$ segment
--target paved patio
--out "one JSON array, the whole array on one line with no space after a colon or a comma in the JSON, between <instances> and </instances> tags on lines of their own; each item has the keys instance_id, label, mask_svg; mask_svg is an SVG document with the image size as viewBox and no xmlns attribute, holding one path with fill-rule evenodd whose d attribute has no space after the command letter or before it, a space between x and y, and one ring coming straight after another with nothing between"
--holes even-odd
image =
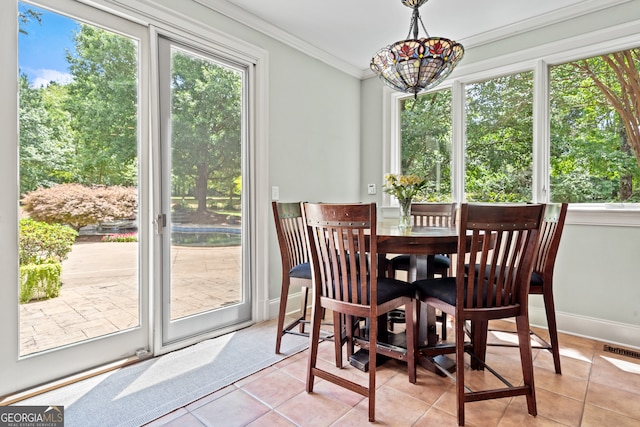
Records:
<instances>
[{"instance_id":1,"label":"paved patio","mask_svg":"<svg viewBox=\"0 0 640 427\"><path fill-rule=\"evenodd\" d=\"M124 330L138 326L138 294L137 243L76 242L68 258L63 263L60 296L49 300L35 301L20 305L20 354L25 355ZM198 247L174 246L172 254L172 318L174 319L230 304L240 300L241 246L227 247Z\"/></svg>"}]
</instances>

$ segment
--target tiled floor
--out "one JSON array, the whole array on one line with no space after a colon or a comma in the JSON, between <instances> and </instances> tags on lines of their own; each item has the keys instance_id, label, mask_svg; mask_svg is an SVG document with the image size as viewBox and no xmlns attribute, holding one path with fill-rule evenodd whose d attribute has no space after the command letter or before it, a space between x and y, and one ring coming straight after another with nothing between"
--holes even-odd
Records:
<instances>
[{"instance_id":1,"label":"tiled floor","mask_svg":"<svg viewBox=\"0 0 640 427\"><path fill-rule=\"evenodd\" d=\"M546 351L534 350L535 378L538 413L537 417L528 416L524 397L501 399L466 404L466 426L593 426L640 427L640 360L603 351L604 343L566 335L560 335L563 375L554 374L552 356ZM313 394L305 393L305 381L308 351L304 351L148 424L152 427L232 426L368 426L367 400L358 395L317 378ZM457 426L455 393L453 381L419 368L417 384L409 384L405 364L391 360L378 368L377 377L376 424L394 426ZM517 384L521 379L517 349L491 346L486 361ZM319 362L326 368L335 370L332 342L320 344ZM476 387L493 378L487 371L468 371L469 384ZM339 374L366 381L366 374L348 365Z\"/></svg>"}]
</instances>

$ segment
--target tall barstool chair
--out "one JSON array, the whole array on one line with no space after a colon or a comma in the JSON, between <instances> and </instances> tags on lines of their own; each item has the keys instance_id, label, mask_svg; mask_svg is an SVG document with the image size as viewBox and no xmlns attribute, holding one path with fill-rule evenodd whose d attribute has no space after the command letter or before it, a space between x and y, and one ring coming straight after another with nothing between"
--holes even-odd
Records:
<instances>
[{"instance_id":1,"label":"tall barstool chair","mask_svg":"<svg viewBox=\"0 0 640 427\"><path fill-rule=\"evenodd\" d=\"M536 205L462 204L460 211L460 236L471 235L471 246L467 248L465 238L459 239L456 267L456 277L437 278L416 281L417 295L420 300L455 317L455 349L456 361L455 374L458 420L459 425L465 425L465 404L468 402L525 395L530 415L537 415L528 311L528 294L534 259L537 249L544 205ZM523 378L522 385L513 385L485 363L488 321L496 319L514 318L516 322ZM504 387L486 390L472 390L465 385L465 352L471 354L471 369L487 369L503 383ZM471 340L470 347L465 341L465 323L471 321ZM469 263L465 264L465 255L468 251ZM452 349L441 349L444 354ZM442 369L443 373L450 375L448 371Z\"/></svg>"},{"instance_id":2,"label":"tall barstool chair","mask_svg":"<svg viewBox=\"0 0 640 427\"><path fill-rule=\"evenodd\" d=\"M537 345L533 347L547 350L552 353L556 373L561 375L561 366L557 326L553 293L553 282L554 268L560 242L563 231L568 207L567 203L555 203L545 205L544 217L539 237L539 246L535 257L529 290L529 294L535 294L543 296L550 343L531 330L531 334ZM499 343L489 344L490 345L513 347L513 344Z\"/></svg>"},{"instance_id":3,"label":"tall barstool chair","mask_svg":"<svg viewBox=\"0 0 640 427\"><path fill-rule=\"evenodd\" d=\"M277 236L281 255L282 277L276 341L275 352L280 353L282 337L286 334L293 334L305 336L310 335L305 330L305 324L307 323L306 314L308 303L308 293L312 286L312 276L305 232L301 210L301 204L297 202L286 203L273 201L272 205ZM295 319L286 325L284 324L287 311L287 304L290 290L292 286L301 288L301 305L300 310ZM293 328L299 327L297 331Z\"/></svg>"},{"instance_id":4,"label":"tall barstool chair","mask_svg":"<svg viewBox=\"0 0 640 427\"><path fill-rule=\"evenodd\" d=\"M304 213L314 276L314 297L312 313L312 325L306 387L307 392L312 393L316 376L369 398L369 421L375 421L376 367L376 355L380 354L397 359L407 361L409 381L414 383L416 378L414 321L415 317L414 302L415 288L409 283L384 277L378 277L378 267L376 221L376 204L314 204L304 203ZM317 365L318 341L323 308L334 312L334 324L339 322L342 316L345 320L347 355L353 354L353 348L356 343L369 351L368 385L364 386L338 374L326 371ZM378 338L378 317L398 307L404 307L407 314L406 350L395 346L385 346ZM361 327L358 335L354 334L354 323L355 319L364 319L368 325L368 331ZM343 350L336 344L336 352Z\"/></svg>"}]
</instances>

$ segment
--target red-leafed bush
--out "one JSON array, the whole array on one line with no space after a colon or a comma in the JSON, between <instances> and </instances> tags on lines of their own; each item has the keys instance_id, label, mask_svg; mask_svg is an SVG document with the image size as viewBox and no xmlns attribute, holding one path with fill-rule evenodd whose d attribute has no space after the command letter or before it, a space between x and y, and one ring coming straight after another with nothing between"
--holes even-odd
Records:
<instances>
[{"instance_id":1,"label":"red-leafed bush","mask_svg":"<svg viewBox=\"0 0 640 427\"><path fill-rule=\"evenodd\" d=\"M32 219L49 223L65 224L77 230L85 226L105 222L124 219L134 219L137 214L137 202L136 189L132 187L114 186L98 186L90 187L77 184L61 184L48 188L41 188L25 195L22 200L23 209Z\"/></svg>"}]
</instances>

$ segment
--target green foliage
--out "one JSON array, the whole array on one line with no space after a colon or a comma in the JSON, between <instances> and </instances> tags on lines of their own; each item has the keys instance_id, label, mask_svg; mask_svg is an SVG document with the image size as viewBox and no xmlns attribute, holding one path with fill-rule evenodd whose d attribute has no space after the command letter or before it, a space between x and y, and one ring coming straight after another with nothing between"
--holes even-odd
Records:
<instances>
[{"instance_id":1,"label":"green foliage","mask_svg":"<svg viewBox=\"0 0 640 427\"><path fill-rule=\"evenodd\" d=\"M25 193L41 186L50 186L60 182L65 182L72 178L72 134L69 116L64 107L68 99L66 87L51 83L48 87L36 88L30 88L25 75L21 75L19 83L20 93L20 115L19 119L20 131L20 192Z\"/></svg>"},{"instance_id":2,"label":"green foliage","mask_svg":"<svg viewBox=\"0 0 640 427\"><path fill-rule=\"evenodd\" d=\"M419 96L417 99L409 98L402 101L401 120L402 143L401 154L401 173L417 175L426 179L425 191L416 197L415 201L446 201L451 200L451 172L450 168L451 160L451 93L448 89Z\"/></svg>"},{"instance_id":3,"label":"green foliage","mask_svg":"<svg viewBox=\"0 0 640 427\"><path fill-rule=\"evenodd\" d=\"M131 219L137 216L137 196L135 188L118 186L104 187L89 187L78 184L61 184L50 188L42 188L27 194L22 200L23 209L35 220L51 223L67 224L77 231L84 226L122 219Z\"/></svg>"},{"instance_id":4,"label":"green foliage","mask_svg":"<svg viewBox=\"0 0 640 427\"><path fill-rule=\"evenodd\" d=\"M206 210L207 195L210 191L216 194L228 196L230 203L237 190L237 180L241 171L241 105L242 83L241 75L237 71L175 49L172 54L172 156L174 177L172 193L177 196L187 195L185 191L192 192L198 203L197 211Z\"/></svg>"},{"instance_id":5,"label":"green foliage","mask_svg":"<svg viewBox=\"0 0 640 427\"><path fill-rule=\"evenodd\" d=\"M466 159L465 169L466 173L465 189L467 201L512 202L524 202L532 199L533 95L533 73L527 72L497 78L467 86Z\"/></svg>"},{"instance_id":6,"label":"green foliage","mask_svg":"<svg viewBox=\"0 0 640 427\"><path fill-rule=\"evenodd\" d=\"M624 96L634 96L628 93L632 89L628 86L623 91L620 83L624 76L633 78L632 65L620 75L606 55L552 67L550 72L551 163L551 185L552 201L579 203L631 202L638 200L640 185L640 167L637 160L640 153L634 152L631 142L634 136L627 133L625 122L615 107L620 103L624 103ZM631 57L640 57L640 48L627 51ZM639 59L635 64L636 74L640 66Z\"/></svg>"},{"instance_id":7,"label":"green foliage","mask_svg":"<svg viewBox=\"0 0 640 427\"><path fill-rule=\"evenodd\" d=\"M102 184L130 186L136 184L137 156L137 59L137 45L129 38L86 24L81 24L79 30L75 34L75 52L66 54L73 80L69 87L69 102L65 105L72 116L72 125L75 135L75 151L74 164L76 181L88 185Z\"/></svg>"},{"instance_id":8,"label":"green foliage","mask_svg":"<svg viewBox=\"0 0 640 427\"><path fill-rule=\"evenodd\" d=\"M26 303L33 299L49 299L59 296L61 270L62 268L60 262L51 262L43 264L29 264L20 266L20 288L19 299L20 303Z\"/></svg>"},{"instance_id":9,"label":"green foliage","mask_svg":"<svg viewBox=\"0 0 640 427\"><path fill-rule=\"evenodd\" d=\"M77 232L70 227L58 224L49 224L42 222L35 221L29 218L20 219L19 248L19 259L20 265L24 266L30 264L42 264L52 262L60 262L66 259L68 254L71 250L77 236Z\"/></svg>"}]
</instances>

